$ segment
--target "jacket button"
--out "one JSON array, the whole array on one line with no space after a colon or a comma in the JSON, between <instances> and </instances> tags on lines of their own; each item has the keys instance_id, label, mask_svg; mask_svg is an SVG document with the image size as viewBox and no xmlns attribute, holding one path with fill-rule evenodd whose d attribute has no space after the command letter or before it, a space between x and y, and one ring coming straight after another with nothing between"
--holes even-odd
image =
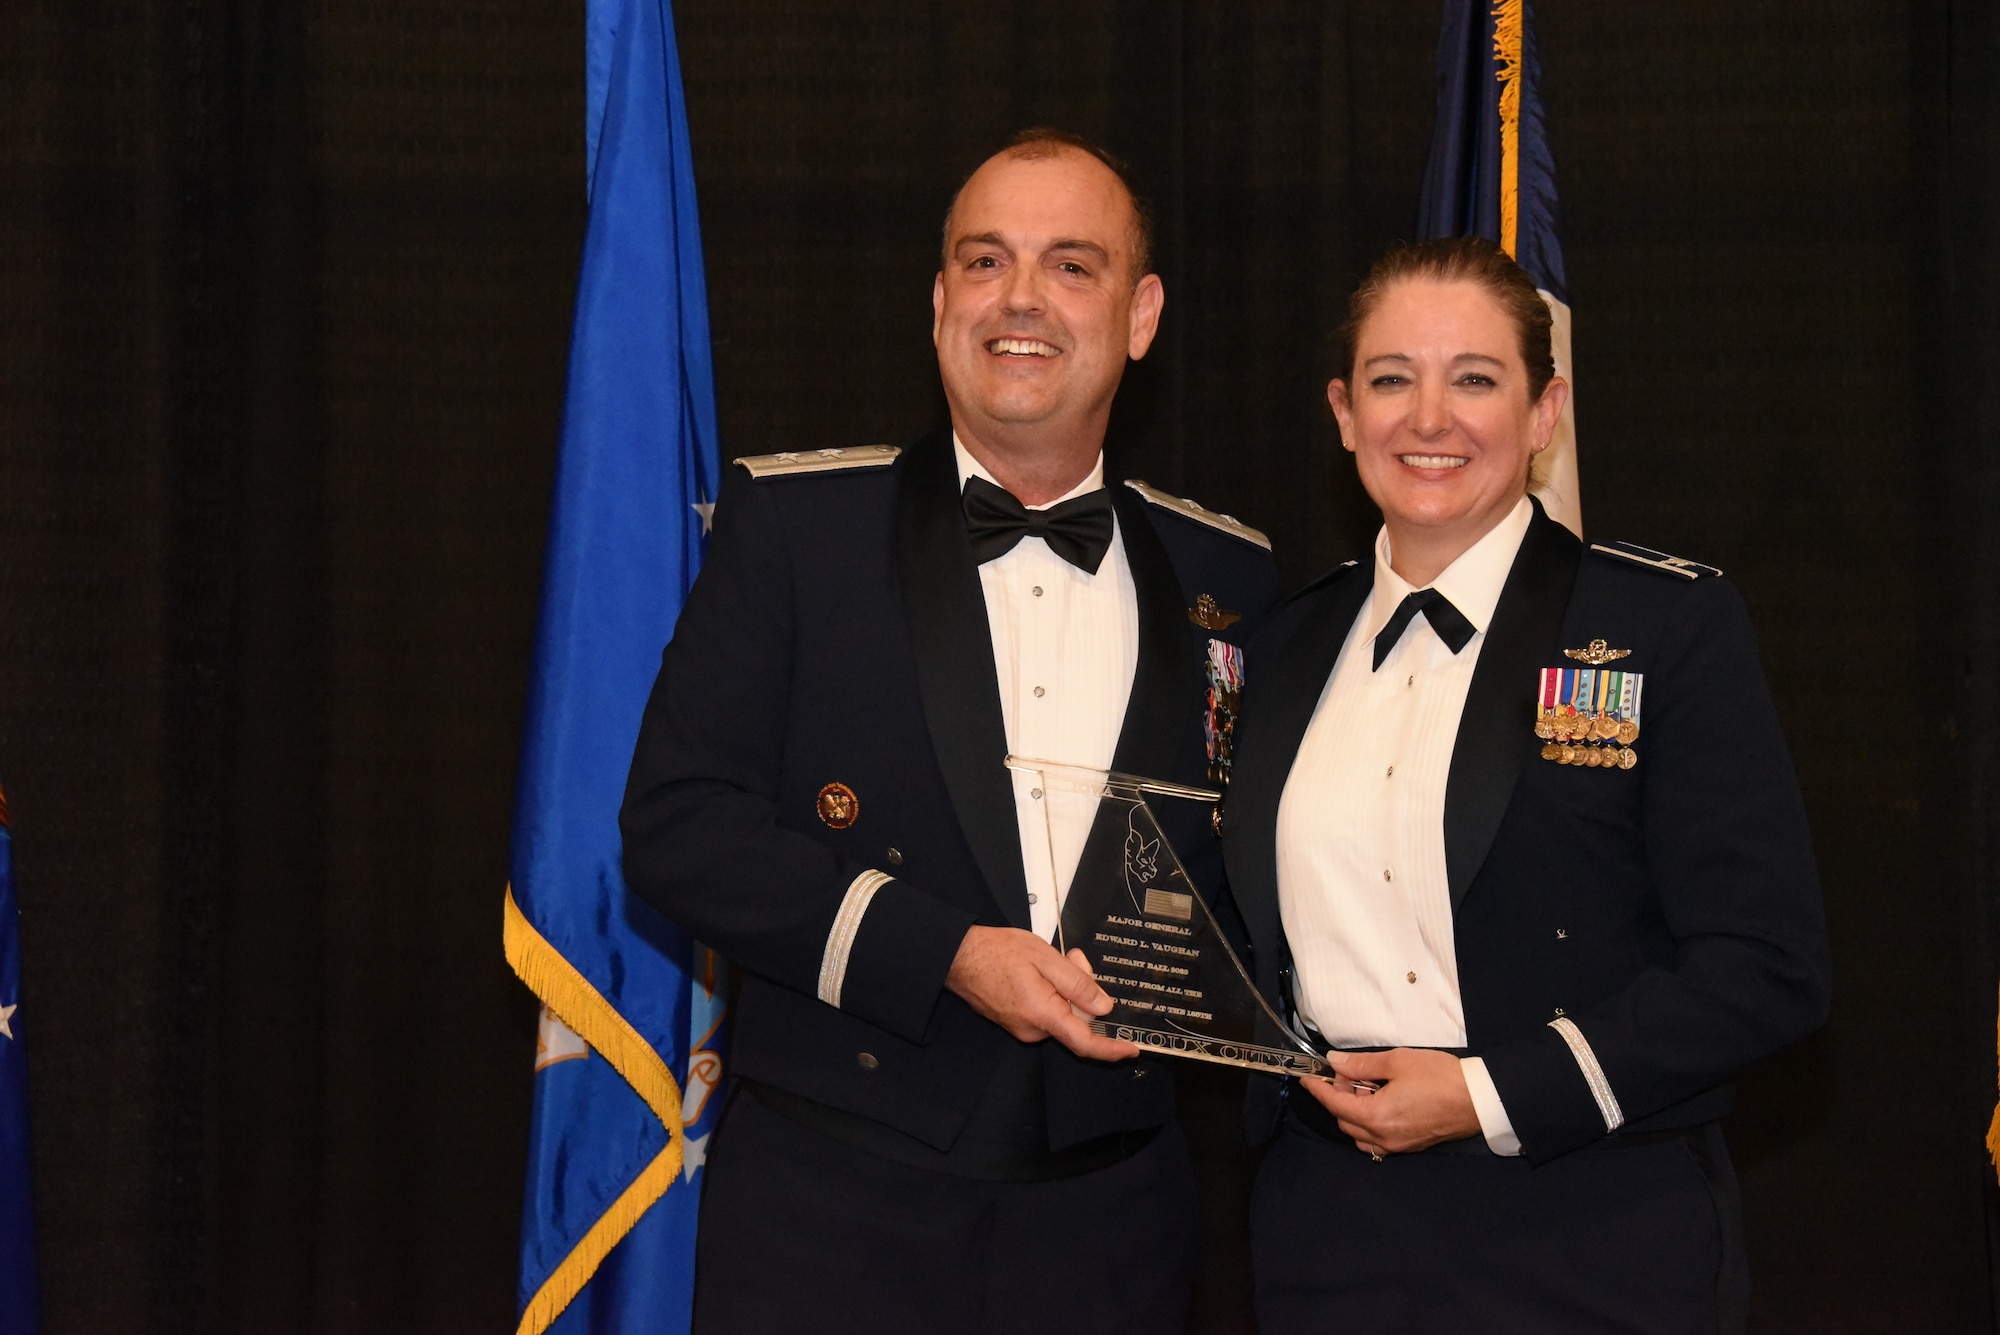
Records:
<instances>
[{"instance_id":1,"label":"jacket button","mask_svg":"<svg viewBox=\"0 0 2000 1335\"><path fill-rule=\"evenodd\" d=\"M886 853L886 859L893 866L899 866L903 864L904 858L903 854L897 849L891 846Z\"/></svg>"},{"instance_id":2,"label":"jacket button","mask_svg":"<svg viewBox=\"0 0 2000 1335\"><path fill-rule=\"evenodd\" d=\"M880 1063L877 1057L869 1052L864 1051L857 1054L857 1062L863 1070L872 1071L877 1069Z\"/></svg>"}]
</instances>

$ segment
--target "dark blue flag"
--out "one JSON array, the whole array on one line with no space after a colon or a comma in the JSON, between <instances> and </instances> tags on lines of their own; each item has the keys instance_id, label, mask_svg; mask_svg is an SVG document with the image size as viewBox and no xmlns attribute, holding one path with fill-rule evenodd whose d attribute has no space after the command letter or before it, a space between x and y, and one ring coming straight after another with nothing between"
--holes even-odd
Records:
<instances>
[{"instance_id":1,"label":"dark blue flag","mask_svg":"<svg viewBox=\"0 0 2000 1335\"><path fill-rule=\"evenodd\" d=\"M40 1328L34 1236L26 1074L20 995L18 916L11 880L11 847L5 792L0 788L0 1335L31 1335Z\"/></svg>"},{"instance_id":2,"label":"dark blue flag","mask_svg":"<svg viewBox=\"0 0 2000 1335\"><path fill-rule=\"evenodd\" d=\"M589 0L587 19L587 224L540 617L526 715L504 932L507 959L543 1002L520 1271L520 1331L673 1332L689 1328L698 1179L710 1129L720 1110L723 980L715 958L625 891L616 818L644 704L701 555L720 475L706 301L689 139L670 12L664 0Z\"/></svg>"},{"instance_id":3,"label":"dark blue flag","mask_svg":"<svg viewBox=\"0 0 2000 1335\"><path fill-rule=\"evenodd\" d=\"M1556 171L1546 137L1532 13L1527 0L1444 0L1437 59L1437 100L1433 134L1420 200L1417 234L1422 240L1477 235L1497 243L1520 263L1542 292L1553 313L1556 373L1571 384L1570 398L1538 470L1537 492L1551 515L1581 534L1580 499L1576 462L1569 292L1557 227Z\"/></svg>"}]
</instances>

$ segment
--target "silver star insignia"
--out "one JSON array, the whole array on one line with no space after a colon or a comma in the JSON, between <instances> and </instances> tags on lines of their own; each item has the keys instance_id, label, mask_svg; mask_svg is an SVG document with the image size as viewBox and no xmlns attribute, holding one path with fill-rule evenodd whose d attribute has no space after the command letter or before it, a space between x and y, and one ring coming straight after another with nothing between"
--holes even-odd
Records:
<instances>
[{"instance_id":1,"label":"silver star insignia","mask_svg":"<svg viewBox=\"0 0 2000 1335\"><path fill-rule=\"evenodd\" d=\"M692 1181L694 1173L705 1165L707 1147L710 1136L704 1135L697 1138L685 1138L683 1148L683 1172L685 1180Z\"/></svg>"}]
</instances>

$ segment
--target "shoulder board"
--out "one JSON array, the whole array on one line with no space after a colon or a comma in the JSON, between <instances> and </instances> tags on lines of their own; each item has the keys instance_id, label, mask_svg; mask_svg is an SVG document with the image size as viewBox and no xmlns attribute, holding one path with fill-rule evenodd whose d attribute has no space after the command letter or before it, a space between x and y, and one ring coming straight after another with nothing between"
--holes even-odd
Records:
<instances>
[{"instance_id":1,"label":"shoulder board","mask_svg":"<svg viewBox=\"0 0 2000 1335\"><path fill-rule=\"evenodd\" d=\"M754 477L762 478L878 467L893 463L902 450L886 444L853 448L837 448L742 457L734 460Z\"/></svg>"},{"instance_id":2,"label":"shoulder board","mask_svg":"<svg viewBox=\"0 0 2000 1335\"><path fill-rule=\"evenodd\" d=\"M1189 499L1179 498L1139 480L1129 480L1124 484L1138 493L1150 503L1161 506L1201 524L1270 550L1273 544L1263 532L1244 524L1232 516L1211 511Z\"/></svg>"},{"instance_id":3,"label":"shoulder board","mask_svg":"<svg viewBox=\"0 0 2000 1335\"><path fill-rule=\"evenodd\" d=\"M1359 565L1358 561L1350 559L1308 582L1297 590L1291 597L1297 598L1334 583Z\"/></svg>"},{"instance_id":4,"label":"shoulder board","mask_svg":"<svg viewBox=\"0 0 2000 1335\"><path fill-rule=\"evenodd\" d=\"M1720 576L1724 573L1718 568L1627 542L1618 542L1610 545L1592 544L1591 550L1604 555L1647 566L1691 580L1706 576Z\"/></svg>"}]
</instances>

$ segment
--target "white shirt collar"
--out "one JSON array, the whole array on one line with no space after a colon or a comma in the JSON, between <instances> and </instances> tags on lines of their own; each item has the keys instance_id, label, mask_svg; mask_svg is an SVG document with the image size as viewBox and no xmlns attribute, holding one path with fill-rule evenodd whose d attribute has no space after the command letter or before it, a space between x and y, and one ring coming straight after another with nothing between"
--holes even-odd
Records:
<instances>
[{"instance_id":1,"label":"white shirt collar","mask_svg":"<svg viewBox=\"0 0 2000 1335\"><path fill-rule=\"evenodd\" d=\"M1090 473L1073 488L1062 496L1044 504L1025 506L1031 510L1044 510L1068 500L1104 488L1104 460L1100 449ZM954 431L952 438L961 490L969 477L978 477L996 486L1001 485L979 461L966 449Z\"/></svg>"},{"instance_id":2,"label":"white shirt collar","mask_svg":"<svg viewBox=\"0 0 2000 1335\"><path fill-rule=\"evenodd\" d=\"M1490 625L1499 597L1533 517L1533 505L1525 494L1510 513L1449 565L1428 587L1435 588L1482 634ZM1363 642L1372 640L1407 595L1419 590L1395 572L1391 565L1389 535L1385 524L1376 539L1374 585Z\"/></svg>"}]
</instances>

